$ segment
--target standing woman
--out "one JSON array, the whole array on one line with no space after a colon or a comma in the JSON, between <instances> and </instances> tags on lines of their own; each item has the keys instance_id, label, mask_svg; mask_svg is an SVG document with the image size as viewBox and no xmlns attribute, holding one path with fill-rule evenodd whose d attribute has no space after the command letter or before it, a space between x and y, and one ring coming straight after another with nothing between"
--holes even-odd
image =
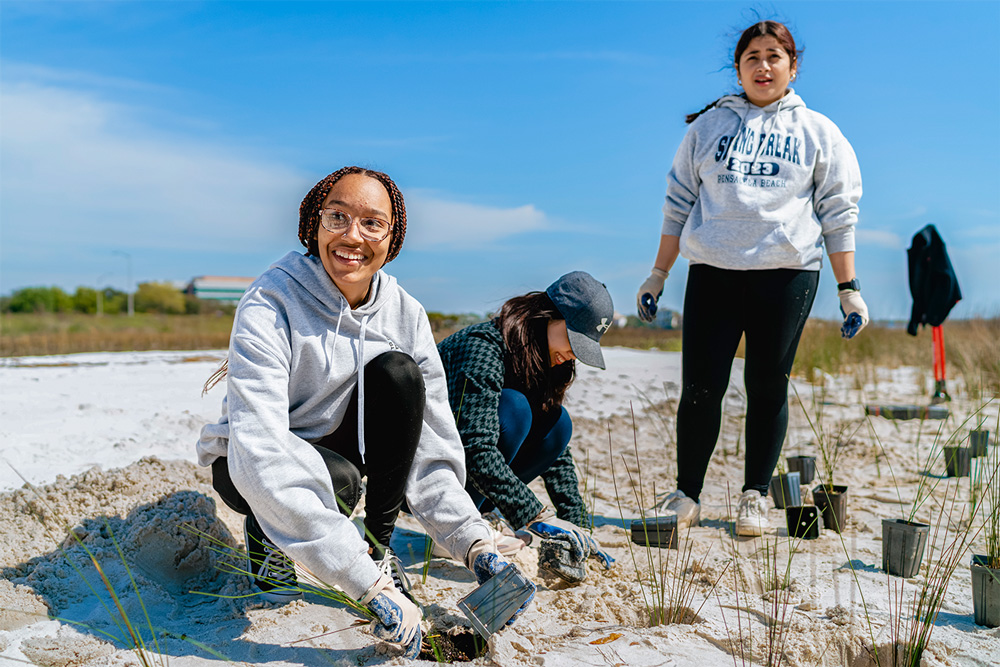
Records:
<instances>
[{"instance_id":1,"label":"standing woman","mask_svg":"<svg viewBox=\"0 0 1000 667\"><path fill-rule=\"evenodd\" d=\"M444 373L424 309L380 268L399 254L407 227L403 196L385 173L348 166L322 179L305 197L299 211L299 238L308 252L286 254L250 286L237 308L227 362L210 384L227 374L227 392L220 422L204 426L197 448L201 465L212 466L214 486L228 506L244 515L250 579L266 599L279 602L301 596L292 560L327 585L335 585L373 611L375 636L404 646L407 657L415 658L420 651L422 614L407 590L406 579L388 546L403 499L432 538L485 582L506 564L497 551L493 533L465 492L465 464L462 446L449 407ZM365 540L347 517L360 500L362 476L367 476Z\"/></svg>"},{"instance_id":2,"label":"standing woman","mask_svg":"<svg viewBox=\"0 0 1000 667\"><path fill-rule=\"evenodd\" d=\"M666 278L679 253L690 261L684 304L682 392L677 419L677 489L656 504L657 514L676 514L680 525L696 523L700 517L699 497L721 425L721 406L739 339L745 334L745 381L747 396L745 480L736 520L738 535L761 535L768 526L766 492L786 434L788 414L787 384L798 342L815 297L825 247L837 282L844 322L841 335L850 339L868 323L868 313L854 269L855 227L862 190L860 172L853 149L833 122L807 107L789 86L798 74L799 54L788 28L776 21L762 21L744 30L735 49L734 65L743 94L724 96L686 119L690 125L669 172L662 233L652 273L638 290L637 303L640 318L651 322Z\"/></svg>"},{"instance_id":3,"label":"standing woman","mask_svg":"<svg viewBox=\"0 0 1000 667\"><path fill-rule=\"evenodd\" d=\"M577 271L562 276L543 292L533 292L507 300L493 320L468 327L444 339L438 346L448 381L449 397L463 443L469 475L466 488L478 508L484 512L496 509L526 542L533 536L565 543L573 554L571 567L540 557L540 565L569 580L578 581L586 575L585 560L589 555L601 559L607 568L613 562L587 530L588 522L569 445L573 424L561 401L574 377L574 359L598 368L606 368L598 340L612 323L614 308L607 288L585 272ZM540 475L556 511L546 507L527 486Z\"/></svg>"}]
</instances>

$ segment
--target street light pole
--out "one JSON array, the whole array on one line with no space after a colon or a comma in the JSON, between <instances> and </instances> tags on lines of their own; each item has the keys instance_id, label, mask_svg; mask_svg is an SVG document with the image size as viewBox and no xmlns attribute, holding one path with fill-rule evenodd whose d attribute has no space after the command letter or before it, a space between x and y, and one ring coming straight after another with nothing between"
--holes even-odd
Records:
<instances>
[{"instance_id":1,"label":"street light pole","mask_svg":"<svg viewBox=\"0 0 1000 667\"><path fill-rule=\"evenodd\" d=\"M134 316L134 297L132 289L132 259L130 254L119 250L114 250L111 254L120 255L126 258L127 262L127 283L126 287L128 308L128 316L130 317Z\"/></svg>"},{"instance_id":2,"label":"street light pole","mask_svg":"<svg viewBox=\"0 0 1000 667\"><path fill-rule=\"evenodd\" d=\"M97 296L96 294L97 302L97 316L103 316L103 290L101 286L101 283L103 279L112 274L110 273L105 273L100 275L97 279Z\"/></svg>"}]
</instances>

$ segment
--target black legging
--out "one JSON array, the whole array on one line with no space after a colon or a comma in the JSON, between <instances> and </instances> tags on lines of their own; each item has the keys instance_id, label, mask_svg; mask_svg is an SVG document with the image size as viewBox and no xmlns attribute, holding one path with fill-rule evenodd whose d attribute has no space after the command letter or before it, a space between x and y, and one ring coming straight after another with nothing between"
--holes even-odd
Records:
<instances>
[{"instance_id":1,"label":"black legging","mask_svg":"<svg viewBox=\"0 0 1000 667\"><path fill-rule=\"evenodd\" d=\"M425 401L425 390L420 369L411 357L402 352L390 351L380 355L365 365L365 458L372 466L362 463L358 447L357 417L358 413L358 387L353 390L347 411L339 427L313 445L322 456L328 470L342 513L348 516L360 500L362 476L368 475L366 495L366 540L374 549L374 557L379 560L390 540L399 511L404 499L405 486L421 433ZM238 513L252 515L251 509L231 480L226 457L221 457L213 463L213 486L228 506Z\"/></svg>"},{"instance_id":2,"label":"black legging","mask_svg":"<svg viewBox=\"0 0 1000 667\"><path fill-rule=\"evenodd\" d=\"M782 269L745 271L728 270L697 264L690 266L685 295L682 337L682 392L677 418L678 489L697 501L703 487L705 475L720 431L723 398L728 386L732 362L742 335L746 335L744 376L747 395L745 480L743 491L753 489L765 493L780 454L788 423L788 379L801 333L813 303L819 279L818 271Z\"/></svg>"}]
</instances>

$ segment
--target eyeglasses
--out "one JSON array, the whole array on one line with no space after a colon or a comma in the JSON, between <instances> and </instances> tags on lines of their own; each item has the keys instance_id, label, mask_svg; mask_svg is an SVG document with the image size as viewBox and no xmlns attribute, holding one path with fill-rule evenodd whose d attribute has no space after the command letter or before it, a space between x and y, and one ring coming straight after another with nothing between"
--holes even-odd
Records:
<instances>
[{"instance_id":1,"label":"eyeglasses","mask_svg":"<svg viewBox=\"0 0 1000 667\"><path fill-rule=\"evenodd\" d=\"M320 222L325 229L333 233L346 234L353 224L357 220L361 237L372 242L380 242L388 236L393 226L388 222L377 218L369 217L356 219L346 212L336 209L321 209L320 214Z\"/></svg>"}]
</instances>

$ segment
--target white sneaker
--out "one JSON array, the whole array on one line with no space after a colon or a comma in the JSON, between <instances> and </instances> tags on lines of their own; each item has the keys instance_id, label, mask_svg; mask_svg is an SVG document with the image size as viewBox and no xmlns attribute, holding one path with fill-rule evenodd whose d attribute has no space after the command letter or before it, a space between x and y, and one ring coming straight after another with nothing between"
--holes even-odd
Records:
<instances>
[{"instance_id":1,"label":"white sneaker","mask_svg":"<svg viewBox=\"0 0 1000 667\"><path fill-rule=\"evenodd\" d=\"M770 528L768 513L770 508L767 498L755 490L751 489L743 493L740 498L735 525L736 533L742 536L760 536Z\"/></svg>"},{"instance_id":2,"label":"white sneaker","mask_svg":"<svg viewBox=\"0 0 1000 667\"><path fill-rule=\"evenodd\" d=\"M700 504L690 498L682 491L678 490L658 498L653 507L644 513L648 518L676 516L678 530L698 525L700 521Z\"/></svg>"}]
</instances>

